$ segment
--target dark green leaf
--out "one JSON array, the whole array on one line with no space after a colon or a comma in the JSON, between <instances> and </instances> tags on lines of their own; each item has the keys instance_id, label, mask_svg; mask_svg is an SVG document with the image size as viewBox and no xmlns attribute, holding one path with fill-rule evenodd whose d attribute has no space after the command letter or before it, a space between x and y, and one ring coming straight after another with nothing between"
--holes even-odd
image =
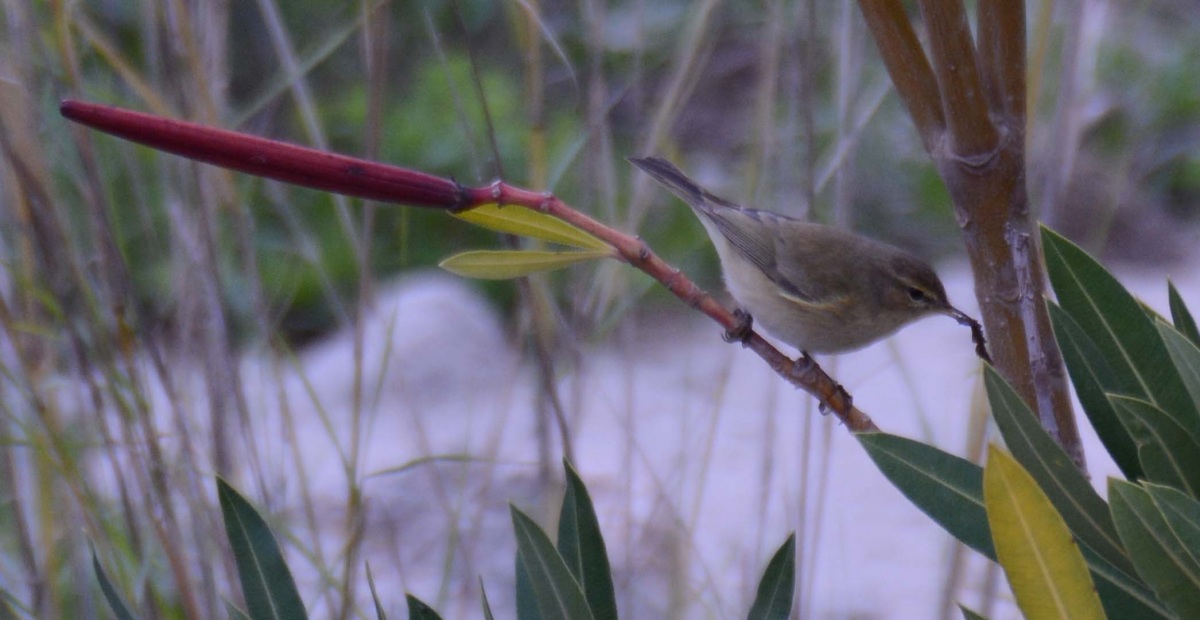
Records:
<instances>
[{"instance_id":1,"label":"dark green leaf","mask_svg":"<svg viewBox=\"0 0 1200 620\"><path fill-rule=\"evenodd\" d=\"M485 620L494 620L494 616L492 611L482 579L481 577L479 580L480 585L482 610L484 615ZM519 614L518 617L522 617Z\"/></svg>"},{"instance_id":2,"label":"dark green leaf","mask_svg":"<svg viewBox=\"0 0 1200 620\"><path fill-rule=\"evenodd\" d=\"M984 616L960 604L958 606L960 610L963 615L963 620L988 620Z\"/></svg>"},{"instance_id":3,"label":"dark green leaf","mask_svg":"<svg viewBox=\"0 0 1200 620\"><path fill-rule=\"evenodd\" d=\"M1188 338L1165 322L1159 321L1157 326L1164 343L1177 370L1195 405L1200 408L1200 349Z\"/></svg>"},{"instance_id":4,"label":"dark green leaf","mask_svg":"<svg viewBox=\"0 0 1200 620\"><path fill-rule=\"evenodd\" d=\"M224 600L226 612L230 619L231 620L250 620L249 616L242 610L228 600Z\"/></svg>"},{"instance_id":5,"label":"dark green leaf","mask_svg":"<svg viewBox=\"0 0 1200 620\"><path fill-rule=\"evenodd\" d=\"M920 442L890 434L876 433L859 433L857 437L879 469L910 501L960 541L991 559L996 559L982 496L982 468L961 458Z\"/></svg>"},{"instance_id":6,"label":"dark green leaf","mask_svg":"<svg viewBox=\"0 0 1200 620\"><path fill-rule=\"evenodd\" d=\"M1109 479L1109 495L1114 521L1139 573L1171 611L1181 618L1200 618L1200 569L1193 558L1181 548L1180 542L1171 531L1168 523L1145 489L1131 483Z\"/></svg>"},{"instance_id":7,"label":"dark green leaf","mask_svg":"<svg viewBox=\"0 0 1200 620\"><path fill-rule=\"evenodd\" d=\"M254 620L296 620L306 618L306 612L291 575L276 540L265 521L248 501L219 476L217 482L218 497L227 534L234 557L247 606L247 614Z\"/></svg>"},{"instance_id":8,"label":"dark green leaf","mask_svg":"<svg viewBox=\"0 0 1200 620\"><path fill-rule=\"evenodd\" d=\"M1009 450L1035 480L1061 516L1074 536L1116 566L1131 574L1134 570L1120 542L1107 505L1054 439L1046 432L1028 406L1004 379L990 366L985 366L984 378L989 402L998 427Z\"/></svg>"},{"instance_id":9,"label":"dark green leaf","mask_svg":"<svg viewBox=\"0 0 1200 620\"><path fill-rule=\"evenodd\" d=\"M1131 574L1118 569L1099 556L1091 549L1085 545L1081 545L1081 550L1094 578L1097 591L1108 617L1113 618L1163 619L1168 620L1171 616L1147 585L1135 573Z\"/></svg>"},{"instance_id":10,"label":"dark green leaf","mask_svg":"<svg viewBox=\"0 0 1200 620\"><path fill-rule=\"evenodd\" d=\"M429 606L419 599L410 594L406 594L406 599L409 616L409 620L441 620L441 618L432 607Z\"/></svg>"},{"instance_id":11,"label":"dark green leaf","mask_svg":"<svg viewBox=\"0 0 1200 620\"><path fill-rule=\"evenodd\" d=\"M1173 283L1168 281L1169 304L1173 323L1176 329L1186 337L1194 344L1200 347L1200 332L1193 317Z\"/></svg>"},{"instance_id":12,"label":"dark green leaf","mask_svg":"<svg viewBox=\"0 0 1200 620\"><path fill-rule=\"evenodd\" d=\"M1200 491L1200 444L1170 416L1149 402L1124 396L1109 395L1114 407L1138 444L1140 460L1148 480L1181 488L1196 497Z\"/></svg>"},{"instance_id":13,"label":"dark green leaf","mask_svg":"<svg viewBox=\"0 0 1200 620\"><path fill-rule=\"evenodd\" d=\"M514 506L510 506L520 561L528 572L529 585L534 595L541 618L548 620L591 620L593 617L581 586L572 575L563 559L544 532L527 516Z\"/></svg>"},{"instance_id":14,"label":"dark green leaf","mask_svg":"<svg viewBox=\"0 0 1200 620\"><path fill-rule=\"evenodd\" d=\"M564 459L567 486L560 515L557 548L571 573L583 586L588 605L597 620L617 619L617 612L615 596L606 548L592 502L584 484L571 465Z\"/></svg>"},{"instance_id":15,"label":"dark green leaf","mask_svg":"<svg viewBox=\"0 0 1200 620\"><path fill-rule=\"evenodd\" d=\"M518 620L541 620L542 616L538 610L537 599L533 589L530 577L518 550L516 557L515 568L516 577L515 581L517 616Z\"/></svg>"},{"instance_id":16,"label":"dark green leaf","mask_svg":"<svg viewBox=\"0 0 1200 620\"><path fill-rule=\"evenodd\" d=\"M1192 566L1200 565L1200 501L1186 495L1177 489L1155 484L1144 484L1143 486L1164 517L1173 534L1180 541L1182 550L1190 557Z\"/></svg>"},{"instance_id":17,"label":"dark green leaf","mask_svg":"<svg viewBox=\"0 0 1200 620\"><path fill-rule=\"evenodd\" d=\"M1052 302L1046 301L1053 329L1077 395L1087 416L1109 454L1127 479L1134 480L1144 477L1138 455L1136 443L1121 422L1107 397L1107 393L1131 393L1136 391L1136 383L1125 384L1120 376L1112 370L1102 354L1088 335L1065 310Z\"/></svg>"},{"instance_id":18,"label":"dark green leaf","mask_svg":"<svg viewBox=\"0 0 1200 620\"><path fill-rule=\"evenodd\" d=\"M379 599L369 562L366 565L366 575L374 606L378 620L386 620L387 617L385 612Z\"/></svg>"},{"instance_id":19,"label":"dark green leaf","mask_svg":"<svg viewBox=\"0 0 1200 620\"><path fill-rule=\"evenodd\" d=\"M1042 237L1048 272L1060 305L1089 335L1116 374L1125 378L1123 384L1134 382L1134 389L1109 390L1149 401L1173 417L1194 437L1200 437L1200 416L1175 367L1167 362L1169 354L1152 320L1133 296L1099 263L1065 238L1043 226Z\"/></svg>"},{"instance_id":20,"label":"dark green leaf","mask_svg":"<svg viewBox=\"0 0 1200 620\"><path fill-rule=\"evenodd\" d=\"M770 560L757 589L756 597L748 615L748 620L788 620L792 606L795 583L795 533L793 532Z\"/></svg>"},{"instance_id":21,"label":"dark green leaf","mask_svg":"<svg viewBox=\"0 0 1200 620\"><path fill-rule=\"evenodd\" d=\"M132 620L134 616L109 579L98 559L93 548L92 552L93 562L93 568L103 594L113 614L120 620Z\"/></svg>"}]
</instances>

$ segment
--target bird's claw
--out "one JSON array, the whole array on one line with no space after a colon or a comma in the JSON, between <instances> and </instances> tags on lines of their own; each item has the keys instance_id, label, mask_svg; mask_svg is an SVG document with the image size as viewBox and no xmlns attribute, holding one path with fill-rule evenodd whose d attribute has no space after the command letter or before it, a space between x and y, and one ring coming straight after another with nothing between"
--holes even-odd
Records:
<instances>
[{"instance_id":1,"label":"bird's claw","mask_svg":"<svg viewBox=\"0 0 1200 620\"><path fill-rule=\"evenodd\" d=\"M844 401L847 411L853 407L853 399L846 389L839 383L835 383L835 395L840 397ZM796 360L796 364L803 364L812 369L819 368L816 362L807 352L801 351L801 357ZM832 408L829 404L833 399L820 399L818 408L819 414L826 415L830 412Z\"/></svg>"},{"instance_id":2,"label":"bird's claw","mask_svg":"<svg viewBox=\"0 0 1200 620\"><path fill-rule=\"evenodd\" d=\"M743 309L739 308L732 313L737 321L737 325L723 334L723 339L729 343L739 343L746 344L749 340L752 334L753 317Z\"/></svg>"}]
</instances>

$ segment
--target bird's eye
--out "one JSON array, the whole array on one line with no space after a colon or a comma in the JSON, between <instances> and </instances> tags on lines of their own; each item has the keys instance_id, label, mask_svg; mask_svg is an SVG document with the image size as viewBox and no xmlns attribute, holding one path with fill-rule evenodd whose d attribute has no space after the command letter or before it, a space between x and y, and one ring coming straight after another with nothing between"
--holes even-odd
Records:
<instances>
[{"instance_id":1,"label":"bird's eye","mask_svg":"<svg viewBox=\"0 0 1200 620\"><path fill-rule=\"evenodd\" d=\"M909 287L907 291L911 301L919 303L927 301L927 295L922 289L914 287Z\"/></svg>"}]
</instances>

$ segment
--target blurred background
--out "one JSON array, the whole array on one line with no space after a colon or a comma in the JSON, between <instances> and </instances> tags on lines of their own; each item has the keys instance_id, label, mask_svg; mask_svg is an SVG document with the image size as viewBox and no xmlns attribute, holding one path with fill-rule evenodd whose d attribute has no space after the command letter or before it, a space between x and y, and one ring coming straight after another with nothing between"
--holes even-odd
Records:
<instances>
[{"instance_id":1,"label":"blurred background","mask_svg":"<svg viewBox=\"0 0 1200 620\"><path fill-rule=\"evenodd\" d=\"M510 498L549 507L565 439L556 420L573 422L576 443L635 453L630 424L592 440L581 421L587 408L596 347L658 342L668 351L687 310L647 278L619 264L592 263L523 283L448 282L426 272L452 253L511 242L435 211L371 204L217 170L71 126L57 114L64 97L131 108L402 165L476 185L496 179L553 192L571 206L642 239L710 291L722 291L715 256L693 215L623 161L628 155L665 155L719 194L743 203L855 229L953 267L962 249L949 199L888 79L855 4L814 0L749 2L321 2L4 1L0 63L0 444L0 593L16 611L36 617L103 617L87 548L90 540L146 617L209 617L229 594L230 566L211 536L219 530L210 479L224 473L270 512L307 578L306 602L317 616L361 617L363 550L374 514L390 504L363 483L379 472L369 443L401 409L493 407L517 420L455 444L466 427L424 428L433 441L395 449L387 471L437 470L401 497L449 497L467 488L471 514L500 514ZM1157 274L1192 273L1200 198L1200 45L1192 1L1027 3L1029 67L1028 185L1037 217L1113 263ZM725 617L745 612L743 588L718 577L675 583L670 563L648 568L667 593L621 599L627 617ZM432 577L387 576L452 609L476 609L480 556L459 541L423 557ZM430 512L402 502L392 513L453 531L489 532L448 499ZM749 582L787 532L755 528L737 573ZM306 432L324 444L333 472L305 470ZM473 453L514 428L526 430L515 453ZM631 493L638 488L614 469L594 479ZM727 591L724 604L689 600L691 589ZM652 510L620 527L651 521L665 531L675 522ZM620 376L648 357L635 349L611 369ZM497 542L498 571L511 573L511 550ZM469 463L418 463L453 451ZM934 588L952 594L958 586L949 572ZM525 387L498 399L492 392L508 382ZM424 400L456 392L470 395L454 403ZM637 563L630 561L625 583L637 582ZM788 481L770 478L762 496ZM664 352L655 364L680 364Z\"/></svg>"}]
</instances>

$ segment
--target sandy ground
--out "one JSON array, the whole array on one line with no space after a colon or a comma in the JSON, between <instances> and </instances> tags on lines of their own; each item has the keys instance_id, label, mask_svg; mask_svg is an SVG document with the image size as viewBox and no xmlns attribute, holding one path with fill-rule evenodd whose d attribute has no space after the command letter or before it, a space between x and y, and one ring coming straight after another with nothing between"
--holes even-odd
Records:
<instances>
[{"instance_id":1,"label":"sandy ground","mask_svg":"<svg viewBox=\"0 0 1200 620\"><path fill-rule=\"evenodd\" d=\"M721 618L745 617L765 562L792 530L799 534L798 617L806 618L938 618L946 601L966 604L996 618L1017 617L1002 578L972 551L951 569L955 546L944 532L891 487L844 428L816 413L814 400L784 384L753 354L722 342L717 325L683 310L629 321L601 343L580 345L580 354L557 369L579 469L593 496L611 554L623 617ZM511 501L543 524L553 524L558 499L539 484L534 414L536 371L513 350L499 320L467 283L445 275L425 274L406 279L384 292L364 329L364 411L358 439L353 439L353 340L349 334L336 335L291 362L248 358L242 369L251 393L260 476L245 491L294 525L297 539L310 541L299 506L307 488L317 508L323 562L335 566L345 536L343 518L348 476L363 484L367 516L364 553L391 614L403 617L402 591L412 592L451 617L479 617L480 579L500 617L511 617L514 549L507 503ZM956 454L967 455L972 406L978 407L980 372L967 330L940 316L916 323L886 342L821 363L854 395L856 404L887 431L925 440ZM1161 312L1168 308L1162 271L1120 273L1136 293ZM965 265L940 267L953 303L977 316ZM1084 428L1089 466L1099 489L1115 470L1089 428ZM1200 273L1194 268L1171 274L1193 308L1200 308ZM290 553L303 593L318 592L318 573L300 553ZM326 600L305 594L315 617L324 616ZM296 427L290 439L281 412L286 401ZM345 465L356 441L358 457L351 474ZM369 601L362 570L357 598ZM952 571L956 590L946 593ZM996 590L988 606L983 592Z\"/></svg>"}]
</instances>

